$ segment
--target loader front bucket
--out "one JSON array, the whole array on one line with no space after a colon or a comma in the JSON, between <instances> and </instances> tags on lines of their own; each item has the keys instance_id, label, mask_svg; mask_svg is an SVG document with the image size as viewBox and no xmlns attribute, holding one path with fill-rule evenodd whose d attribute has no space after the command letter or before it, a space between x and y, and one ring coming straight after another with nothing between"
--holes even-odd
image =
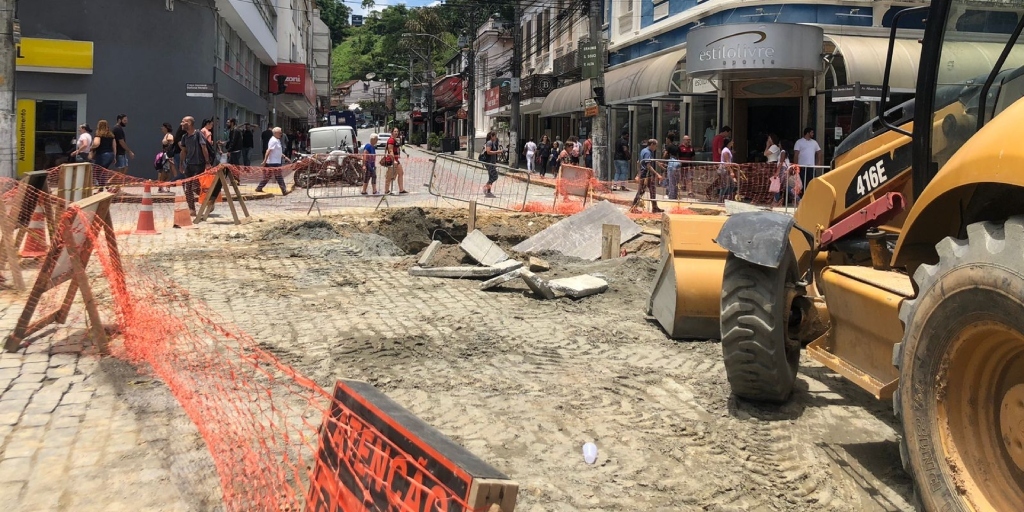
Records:
<instances>
[{"instance_id":1,"label":"loader front bucket","mask_svg":"<svg viewBox=\"0 0 1024 512\"><path fill-rule=\"evenodd\" d=\"M722 281L727 252L714 241L728 216L675 215L667 214L663 218L661 245L661 260L648 306L648 315L652 315L672 339L720 339L720 306Z\"/></svg>"}]
</instances>

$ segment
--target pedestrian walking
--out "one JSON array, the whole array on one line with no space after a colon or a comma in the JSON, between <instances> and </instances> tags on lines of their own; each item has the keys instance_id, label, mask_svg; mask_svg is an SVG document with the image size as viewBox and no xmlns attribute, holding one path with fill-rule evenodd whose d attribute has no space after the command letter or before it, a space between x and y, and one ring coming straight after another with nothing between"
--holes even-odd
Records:
<instances>
[{"instance_id":1,"label":"pedestrian walking","mask_svg":"<svg viewBox=\"0 0 1024 512\"><path fill-rule=\"evenodd\" d=\"M593 146L591 138L587 135L584 139L582 146L582 150L585 164L585 167L589 168L593 168L593 158L592 154L593 150Z\"/></svg>"},{"instance_id":2,"label":"pedestrian walking","mask_svg":"<svg viewBox=\"0 0 1024 512\"><path fill-rule=\"evenodd\" d=\"M262 146L261 155L266 153L270 139L272 139L273 135L272 128L270 124L268 124L265 130L261 134Z\"/></svg>"},{"instance_id":3,"label":"pedestrian walking","mask_svg":"<svg viewBox=\"0 0 1024 512\"><path fill-rule=\"evenodd\" d=\"M548 168L552 173L554 178L558 178L559 172L560 162L559 158L562 151L562 143L557 140L552 144L549 154Z\"/></svg>"},{"instance_id":4,"label":"pedestrian walking","mask_svg":"<svg viewBox=\"0 0 1024 512\"><path fill-rule=\"evenodd\" d=\"M93 139L91 129L88 124L80 124L78 131L78 135L76 139L76 149L72 151L71 156L73 156L76 162L81 163L90 162L89 154L92 150L92 143Z\"/></svg>"},{"instance_id":5,"label":"pedestrian walking","mask_svg":"<svg viewBox=\"0 0 1024 512\"><path fill-rule=\"evenodd\" d=\"M725 147L724 142L727 139L731 139L732 135L732 129L728 126L722 126L719 132L712 141L712 162L721 162L722 160L721 154L724 147Z\"/></svg>"},{"instance_id":6,"label":"pedestrian walking","mask_svg":"<svg viewBox=\"0 0 1024 512\"><path fill-rule=\"evenodd\" d=\"M537 145L534 141L532 137L530 137L527 142L525 146L526 159L527 167L528 172L533 173L535 170L535 161L537 150Z\"/></svg>"},{"instance_id":7,"label":"pedestrian walking","mask_svg":"<svg viewBox=\"0 0 1024 512\"><path fill-rule=\"evenodd\" d=\"M664 148L663 159L668 160L666 173L667 175L667 193L668 199L674 200L678 200L678 190L682 179L680 162L681 158L679 145L676 143L677 137L677 132L673 130L666 135Z\"/></svg>"},{"instance_id":8,"label":"pedestrian walking","mask_svg":"<svg viewBox=\"0 0 1024 512\"><path fill-rule=\"evenodd\" d=\"M378 191L377 186L376 163L376 145L379 139L377 134L371 134L369 142L363 146L362 151L364 173L361 194L366 196L368 185L372 185L372 194L377 195Z\"/></svg>"},{"instance_id":9,"label":"pedestrian walking","mask_svg":"<svg viewBox=\"0 0 1024 512\"><path fill-rule=\"evenodd\" d=\"M544 135L538 144L537 149L536 162L539 175L543 178L546 174L548 169L551 149L551 144L547 135Z\"/></svg>"},{"instance_id":10,"label":"pedestrian walking","mask_svg":"<svg viewBox=\"0 0 1024 512\"><path fill-rule=\"evenodd\" d=\"M803 182L809 182L814 176L814 166L821 166L822 158L822 152L820 146L814 138L815 132L813 128L808 127L804 130L802 139L797 140L794 146L794 161L801 169Z\"/></svg>"},{"instance_id":11,"label":"pedestrian walking","mask_svg":"<svg viewBox=\"0 0 1024 512\"><path fill-rule=\"evenodd\" d=\"M625 183L629 180L631 153L628 131L622 131L620 137L616 143L613 160L615 169L615 173L612 190L626 190Z\"/></svg>"},{"instance_id":12,"label":"pedestrian walking","mask_svg":"<svg viewBox=\"0 0 1024 512\"><path fill-rule=\"evenodd\" d=\"M694 159L696 154L696 150L693 146L691 137L688 135L683 135L679 148L679 158L681 162L681 170L683 181L683 187L687 193L687 197L694 197L693 188L693 175L694 171L691 163Z\"/></svg>"},{"instance_id":13,"label":"pedestrian walking","mask_svg":"<svg viewBox=\"0 0 1024 512\"><path fill-rule=\"evenodd\" d=\"M767 159L768 163L776 164L779 162L780 154L782 150L779 144L779 140L777 135L773 133L769 133L766 140L764 155Z\"/></svg>"},{"instance_id":14,"label":"pedestrian walking","mask_svg":"<svg viewBox=\"0 0 1024 512\"><path fill-rule=\"evenodd\" d=\"M486 165L485 165L488 175L488 180L484 187L484 197L491 198L497 197L492 192L492 186L498 179L498 174L496 165L498 156L501 151L496 132L492 131L487 134L487 140L484 146L484 152Z\"/></svg>"},{"instance_id":15,"label":"pedestrian walking","mask_svg":"<svg viewBox=\"0 0 1024 512\"><path fill-rule=\"evenodd\" d=\"M253 125L245 122L242 134L242 165L247 167L251 165L251 152L254 147L254 142Z\"/></svg>"},{"instance_id":16,"label":"pedestrian walking","mask_svg":"<svg viewBox=\"0 0 1024 512\"><path fill-rule=\"evenodd\" d=\"M117 148L115 162L115 170L124 174L128 174L129 158L134 158L134 154L127 144L126 139L126 135L124 129L128 123L128 118L126 114L119 114L117 117L117 122L112 131L115 138Z\"/></svg>"},{"instance_id":17,"label":"pedestrian walking","mask_svg":"<svg viewBox=\"0 0 1024 512\"><path fill-rule=\"evenodd\" d=\"M92 148L93 148L94 178L99 191L104 192L110 167L114 164L117 154L117 146L115 137L113 133L110 129L107 121L101 119L98 123L93 139Z\"/></svg>"},{"instance_id":18,"label":"pedestrian walking","mask_svg":"<svg viewBox=\"0 0 1024 512\"><path fill-rule=\"evenodd\" d=\"M658 143L657 139L650 139L646 148L640 151L639 164L640 169L638 173L637 178L639 184L637 192L630 209L631 212L638 212L639 208L645 189L650 195L653 213L659 213L664 212L658 206L656 200L656 183L662 180L662 175L657 172L658 163L654 161Z\"/></svg>"},{"instance_id":19,"label":"pedestrian walking","mask_svg":"<svg viewBox=\"0 0 1024 512\"><path fill-rule=\"evenodd\" d=\"M393 128L391 135L386 145L384 159L388 159L388 164L385 179L385 195L394 195L392 190L393 182L397 182L397 186L399 190L398 194L408 194L404 187L404 171L400 159L402 148L402 142L398 128Z\"/></svg>"},{"instance_id":20,"label":"pedestrian walking","mask_svg":"<svg viewBox=\"0 0 1024 512\"><path fill-rule=\"evenodd\" d=\"M264 188L273 176L279 186L283 197L289 194L288 190L281 173L280 169L284 161L291 161L288 157L284 155L284 150L282 140L283 132L280 127L275 127L272 131L273 136L268 143L268 149L264 155L262 166L269 169L264 170L262 179L258 184L254 192L262 192Z\"/></svg>"},{"instance_id":21,"label":"pedestrian walking","mask_svg":"<svg viewBox=\"0 0 1024 512\"><path fill-rule=\"evenodd\" d=\"M173 166L173 156L175 143L174 130L171 124L166 122L162 124L161 151L163 155L162 164L157 174L158 188L157 193L164 193L171 192L163 185L170 180L171 173Z\"/></svg>"},{"instance_id":22,"label":"pedestrian walking","mask_svg":"<svg viewBox=\"0 0 1024 512\"><path fill-rule=\"evenodd\" d=\"M733 199L736 191L736 167L733 161L733 140L730 138L724 138L720 158L720 165L717 172L719 185L718 202L723 204L726 199Z\"/></svg>"},{"instance_id":23,"label":"pedestrian walking","mask_svg":"<svg viewBox=\"0 0 1024 512\"><path fill-rule=\"evenodd\" d=\"M203 173L209 164L210 160L210 151L208 140L205 135L195 128L195 119L189 115L182 119L181 125L185 131L179 144L181 151L181 158L185 169L184 173L185 179L183 186L187 204L192 216L196 216L196 197L200 188L197 176Z\"/></svg>"},{"instance_id":24,"label":"pedestrian walking","mask_svg":"<svg viewBox=\"0 0 1024 512\"><path fill-rule=\"evenodd\" d=\"M237 166L242 164L243 136L242 131L237 126L237 121L234 117L227 121L228 134L227 132L227 141L225 145L225 150L228 155L228 163L232 165Z\"/></svg>"}]
</instances>

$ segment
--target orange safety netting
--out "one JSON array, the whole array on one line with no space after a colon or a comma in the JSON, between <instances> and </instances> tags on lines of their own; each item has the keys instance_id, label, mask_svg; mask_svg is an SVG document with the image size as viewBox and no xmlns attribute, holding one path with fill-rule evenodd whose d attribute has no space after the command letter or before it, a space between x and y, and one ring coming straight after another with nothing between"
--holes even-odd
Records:
<instances>
[{"instance_id":1,"label":"orange safety netting","mask_svg":"<svg viewBox=\"0 0 1024 512\"><path fill-rule=\"evenodd\" d=\"M36 277L31 266L24 269L27 290L21 292L32 322L46 321L90 325L96 338L114 332L109 351L149 371L164 381L204 438L216 468L226 509L236 511L310 510L310 492L328 492L311 484L319 443L318 431L330 409L349 415L353 412L295 369L260 347L256 339L223 319L148 258L153 238L127 234L145 207L138 202L114 202L107 218L88 208L67 200L76 194L90 196L80 187L60 187L76 178L54 168L47 173L45 187L6 179L0 180L5 216L17 233L2 240L17 250L38 249L47 256L37 256ZM430 510L469 511L468 496L459 496L440 485L426 467L369 425L340 421L337 415L329 422L341 433L330 440L339 464L355 475L360 488L381 490L376 504L365 495L329 491L338 510L377 510L383 499L386 510L421 510L415 503L436 503ZM117 188L135 186L143 181L95 167L92 185ZM383 458L401 461L404 471L381 472L366 462ZM265 169L230 166L233 176L243 181L262 175ZM106 328L99 330L88 306L93 304ZM14 342L26 346L34 340L29 333ZM13 275L4 268L5 286L10 286ZM172 186L188 183L189 179L158 184ZM84 275L89 285L83 288L76 279ZM52 194L55 188L68 195L65 199Z\"/></svg>"}]
</instances>

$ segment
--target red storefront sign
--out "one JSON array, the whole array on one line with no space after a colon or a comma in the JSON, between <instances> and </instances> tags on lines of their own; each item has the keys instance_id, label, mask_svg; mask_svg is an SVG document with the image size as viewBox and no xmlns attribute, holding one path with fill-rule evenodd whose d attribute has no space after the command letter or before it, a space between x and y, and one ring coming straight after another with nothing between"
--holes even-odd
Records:
<instances>
[{"instance_id":1,"label":"red storefront sign","mask_svg":"<svg viewBox=\"0 0 1024 512\"><path fill-rule=\"evenodd\" d=\"M285 82L286 86L285 93L303 95L314 105L316 104L316 91L315 86L308 72L306 65L293 63L283 63L270 68L270 90L273 94L277 92L277 76L282 74L285 78Z\"/></svg>"},{"instance_id":2,"label":"red storefront sign","mask_svg":"<svg viewBox=\"0 0 1024 512\"><path fill-rule=\"evenodd\" d=\"M485 96L485 110L488 111L497 109L500 105L500 87L492 87L486 91Z\"/></svg>"},{"instance_id":3,"label":"red storefront sign","mask_svg":"<svg viewBox=\"0 0 1024 512\"><path fill-rule=\"evenodd\" d=\"M433 87L433 92L435 105L438 109L455 107L462 105L463 91L463 81L461 77L457 76L451 76L443 79Z\"/></svg>"}]
</instances>

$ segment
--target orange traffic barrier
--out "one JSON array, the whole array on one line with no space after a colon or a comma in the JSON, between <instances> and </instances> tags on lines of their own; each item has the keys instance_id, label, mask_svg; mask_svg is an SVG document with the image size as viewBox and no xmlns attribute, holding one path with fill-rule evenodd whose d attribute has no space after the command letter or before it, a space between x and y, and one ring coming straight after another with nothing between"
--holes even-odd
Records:
<instances>
[{"instance_id":1,"label":"orange traffic barrier","mask_svg":"<svg viewBox=\"0 0 1024 512\"><path fill-rule=\"evenodd\" d=\"M19 255L25 258L34 258L43 257L47 254L49 249L47 241L45 214L41 206L37 204L31 216L27 229L25 241Z\"/></svg>"},{"instance_id":2,"label":"orange traffic barrier","mask_svg":"<svg viewBox=\"0 0 1024 512\"><path fill-rule=\"evenodd\" d=\"M138 219L137 227L133 234L160 234L155 228L155 222L153 208L153 201L151 193L151 186L148 181L144 186L143 197Z\"/></svg>"},{"instance_id":3,"label":"orange traffic barrier","mask_svg":"<svg viewBox=\"0 0 1024 512\"><path fill-rule=\"evenodd\" d=\"M174 221L173 228L194 228L191 214L187 207L185 195L175 196Z\"/></svg>"}]
</instances>

